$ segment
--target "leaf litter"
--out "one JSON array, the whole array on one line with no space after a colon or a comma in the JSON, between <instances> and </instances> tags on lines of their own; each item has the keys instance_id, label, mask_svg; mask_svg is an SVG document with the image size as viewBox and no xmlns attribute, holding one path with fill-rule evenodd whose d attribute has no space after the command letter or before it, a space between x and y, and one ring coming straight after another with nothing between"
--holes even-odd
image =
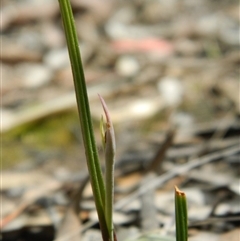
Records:
<instances>
[{"instance_id":1,"label":"leaf litter","mask_svg":"<svg viewBox=\"0 0 240 241\"><path fill-rule=\"evenodd\" d=\"M115 220L117 233L121 240L157 240L174 235L174 214L173 194L175 184L186 192L189 202L189 240L237 240L239 233L239 123L239 84L238 25L237 2L215 2L167 1L109 1L108 7L100 6L96 9L96 0L81 2L73 1L81 48L84 62L94 125L98 122L101 113L97 93L101 94L108 104L116 131L117 145L115 204ZM1 238L6 241L21 239L25 241L32 240L98 240L100 233L96 220L91 191L88 186L85 160L77 118L71 73L61 28L57 1L51 1L47 11L42 11L49 2L27 1L16 2L12 0L2 3L3 24L1 25L4 50L1 56L2 84L2 136L3 162L1 193L2 197ZM96 128L97 144L101 143L100 132ZM15 7L20 11L18 17L14 11ZM72 220L69 227L67 220ZM173 93L175 98L169 98Z\"/></svg>"}]
</instances>

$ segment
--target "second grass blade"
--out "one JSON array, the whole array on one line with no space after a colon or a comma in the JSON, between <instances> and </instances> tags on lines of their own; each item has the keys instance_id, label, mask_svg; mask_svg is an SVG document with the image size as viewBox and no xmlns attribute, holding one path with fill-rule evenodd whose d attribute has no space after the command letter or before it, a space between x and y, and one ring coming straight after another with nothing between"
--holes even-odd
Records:
<instances>
[{"instance_id":1,"label":"second grass blade","mask_svg":"<svg viewBox=\"0 0 240 241\"><path fill-rule=\"evenodd\" d=\"M179 241L187 241L188 239L188 226L187 207L187 201L185 193L181 191L175 186L175 213L176 231L176 240Z\"/></svg>"}]
</instances>

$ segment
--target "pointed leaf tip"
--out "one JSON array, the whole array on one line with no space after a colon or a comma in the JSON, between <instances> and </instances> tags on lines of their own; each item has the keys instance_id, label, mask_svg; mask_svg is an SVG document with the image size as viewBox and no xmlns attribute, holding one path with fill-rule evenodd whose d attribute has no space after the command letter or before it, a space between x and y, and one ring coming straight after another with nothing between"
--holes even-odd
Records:
<instances>
[{"instance_id":1,"label":"pointed leaf tip","mask_svg":"<svg viewBox=\"0 0 240 241\"><path fill-rule=\"evenodd\" d=\"M111 125L111 120L109 112L106 104L102 96L98 94L100 100L105 114L107 123L110 125Z\"/></svg>"}]
</instances>

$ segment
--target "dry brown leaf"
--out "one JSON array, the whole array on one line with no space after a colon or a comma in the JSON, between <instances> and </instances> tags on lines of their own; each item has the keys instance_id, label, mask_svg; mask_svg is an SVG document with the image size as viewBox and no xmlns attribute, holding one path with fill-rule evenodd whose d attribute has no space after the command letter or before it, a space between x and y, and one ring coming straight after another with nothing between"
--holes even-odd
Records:
<instances>
[{"instance_id":1,"label":"dry brown leaf","mask_svg":"<svg viewBox=\"0 0 240 241\"><path fill-rule=\"evenodd\" d=\"M239 241L240 239L240 228L236 228L236 229L230 231L222 235L221 236L219 241Z\"/></svg>"}]
</instances>

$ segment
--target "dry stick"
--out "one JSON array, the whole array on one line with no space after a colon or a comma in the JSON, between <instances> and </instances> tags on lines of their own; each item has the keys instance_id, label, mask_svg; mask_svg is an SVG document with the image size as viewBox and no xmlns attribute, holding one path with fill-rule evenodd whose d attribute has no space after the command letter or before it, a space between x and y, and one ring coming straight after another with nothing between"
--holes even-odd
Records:
<instances>
[{"instance_id":1,"label":"dry stick","mask_svg":"<svg viewBox=\"0 0 240 241\"><path fill-rule=\"evenodd\" d=\"M150 190L146 191L146 193L140 196L141 205L140 214L140 223L141 227L144 232L153 230L158 228L159 226L159 224L157 220L157 212L155 204L154 206L155 189ZM140 183L140 185L143 185L153 179L156 175L155 173L147 173L143 178Z\"/></svg>"},{"instance_id":2,"label":"dry stick","mask_svg":"<svg viewBox=\"0 0 240 241\"><path fill-rule=\"evenodd\" d=\"M224 136L229 128L229 124L228 126L223 126L223 125L225 122L227 115L224 118L217 123L216 124L216 128L213 134L210 138L211 139L206 140L203 144L202 150L197 154L194 155L189 158L189 161L198 157L202 155L203 153L208 151L211 143L215 140L218 139L223 139Z\"/></svg>"},{"instance_id":3,"label":"dry stick","mask_svg":"<svg viewBox=\"0 0 240 241\"><path fill-rule=\"evenodd\" d=\"M163 161L167 151L172 144L175 136L175 130L170 130L167 135L165 140L162 144L161 148L159 148L159 149L154 157L150 162L149 166L147 167L146 172L152 172L150 171L157 173L155 174L159 173L159 168L161 165Z\"/></svg>"},{"instance_id":4,"label":"dry stick","mask_svg":"<svg viewBox=\"0 0 240 241\"><path fill-rule=\"evenodd\" d=\"M148 190L153 189L164 183L169 180L176 176L180 175L189 171L192 169L202 165L220 158L223 158L236 153L240 150L240 146L238 145L233 146L233 147L215 152L200 158L197 158L188 163L178 166L167 172L159 177L157 177L152 181L141 187L136 191L129 196L125 198L122 199L115 204L115 210L119 210L121 209L139 196Z\"/></svg>"},{"instance_id":5,"label":"dry stick","mask_svg":"<svg viewBox=\"0 0 240 241\"><path fill-rule=\"evenodd\" d=\"M223 217L207 218L206 220L196 221L192 221L189 225L189 227L194 227L206 225L212 224L218 222L224 222L229 221L227 222L234 221L232 222L236 221L240 221L240 216L235 216L231 217Z\"/></svg>"}]
</instances>

